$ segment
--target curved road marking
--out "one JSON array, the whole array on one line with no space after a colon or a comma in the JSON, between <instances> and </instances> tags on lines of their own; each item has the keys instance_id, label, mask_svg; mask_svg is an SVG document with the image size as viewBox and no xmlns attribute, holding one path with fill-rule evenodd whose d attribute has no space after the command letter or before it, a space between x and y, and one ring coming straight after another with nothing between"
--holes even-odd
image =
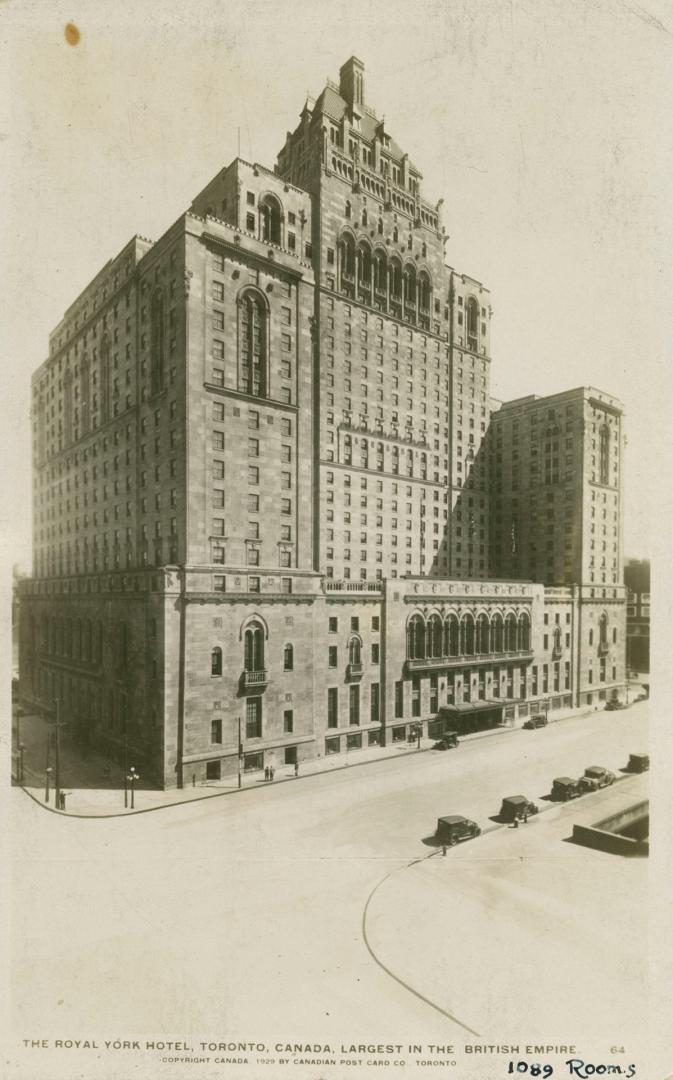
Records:
<instances>
[{"instance_id":1,"label":"curved road marking","mask_svg":"<svg viewBox=\"0 0 673 1080\"><path fill-rule=\"evenodd\" d=\"M371 900L378 889L387 879L400 870L405 870L432 857L436 856L439 852L431 852L427 855L413 860L402 867L396 867L389 871L371 890L364 907L362 919L362 934L367 949L375 963L379 966L395 981L409 992L453 1022L476 1037L481 1038L481 1035L410 985L398 976L389 968L383 962L375 953L368 937L366 924L368 911Z\"/></svg>"}]
</instances>

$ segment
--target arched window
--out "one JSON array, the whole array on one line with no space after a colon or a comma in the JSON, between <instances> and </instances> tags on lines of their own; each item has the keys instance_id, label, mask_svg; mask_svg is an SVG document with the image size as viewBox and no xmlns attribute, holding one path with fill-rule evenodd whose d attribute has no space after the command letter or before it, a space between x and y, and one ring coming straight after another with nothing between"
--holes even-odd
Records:
<instances>
[{"instance_id":1,"label":"arched window","mask_svg":"<svg viewBox=\"0 0 673 1080\"><path fill-rule=\"evenodd\" d=\"M483 654L490 652L489 629L489 622L486 615L483 613L478 616L476 627L476 653Z\"/></svg>"},{"instance_id":2,"label":"arched window","mask_svg":"<svg viewBox=\"0 0 673 1080\"><path fill-rule=\"evenodd\" d=\"M429 314L431 306L431 283L429 275L423 270L419 276L419 301L421 311L425 314Z\"/></svg>"},{"instance_id":3,"label":"arched window","mask_svg":"<svg viewBox=\"0 0 673 1080\"><path fill-rule=\"evenodd\" d=\"M530 619L526 613L522 613L519 618L518 625L518 649L521 651L529 651L531 646L530 629ZM560 636L560 628L559 633Z\"/></svg>"},{"instance_id":4,"label":"arched window","mask_svg":"<svg viewBox=\"0 0 673 1080\"><path fill-rule=\"evenodd\" d=\"M151 393L157 393L163 388L164 382L165 360L165 309L164 298L162 290L158 289L153 294L151 305Z\"/></svg>"},{"instance_id":5,"label":"arched window","mask_svg":"<svg viewBox=\"0 0 673 1080\"><path fill-rule=\"evenodd\" d=\"M422 616L415 614L410 620L407 626L407 659L423 659L425 656L425 625Z\"/></svg>"},{"instance_id":6,"label":"arched window","mask_svg":"<svg viewBox=\"0 0 673 1080\"><path fill-rule=\"evenodd\" d=\"M372 269L371 249L367 243L360 243L358 247L357 255L358 287L368 293L371 287Z\"/></svg>"},{"instance_id":7,"label":"arched window","mask_svg":"<svg viewBox=\"0 0 673 1080\"><path fill-rule=\"evenodd\" d=\"M260 201L259 207L260 219L260 236L263 241L281 246L282 209L277 197L267 193Z\"/></svg>"},{"instance_id":8,"label":"arched window","mask_svg":"<svg viewBox=\"0 0 673 1080\"><path fill-rule=\"evenodd\" d=\"M244 638L244 668L246 672L260 671L264 670L264 630L261 624L257 622L253 622L246 628Z\"/></svg>"},{"instance_id":9,"label":"arched window","mask_svg":"<svg viewBox=\"0 0 673 1080\"><path fill-rule=\"evenodd\" d=\"M288 643L284 646L283 657L283 665L284 671L293 671L293 648L292 644Z\"/></svg>"},{"instance_id":10,"label":"arched window","mask_svg":"<svg viewBox=\"0 0 673 1080\"><path fill-rule=\"evenodd\" d=\"M362 223L363 227L366 227L368 223L368 217L366 208L365 207L362 211Z\"/></svg>"},{"instance_id":11,"label":"arched window","mask_svg":"<svg viewBox=\"0 0 673 1080\"><path fill-rule=\"evenodd\" d=\"M560 655L562 648L562 634L561 629L558 625L554 630L553 639L553 650L555 655Z\"/></svg>"},{"instance_id":12,"label":"arched window","mask_svg":"<svg viewBox=\"0 0 673 1080\"><path fill-rule=\"evenodd\" d=\"M477 302L474 297L470 297L466 302L467 343L468 347L476 351L478 344L478 323L479 311Z\"/></svg>"},{"instance_id":13,"label":"arched window","mask_svg":"<svg viewBox=\"0 0 673 1080\"><path fill-rule=\"evenodd\" d=\"M345 206L345 218L350 219L352 215L352 209L351 204L349 200L347 200Z\"/></svg>"},{"instance_id":14,"label":"arched window","mask_svg":"<svg viewBox=\"0 0 673 1080\"><path fill-rule=\"evenodd\" d=\"M460 636L459 633L459 623L457 618L454 614L450 614L447 618L445 623L447 642L447 646L446 655L454 657L459 655Z\"/></svg>"},{"instance_id":15,"label":"arched window","mask_svg":"<svg viewBox=\"0 0 673 1080\"><path fill-rule=\"evenodd\" d=\"M342 290L347 292L352 291L352 285L355 279L355 247L353 238L349 233L345 233L340 240L338 245L339 257L339 264L340 286Z\"/></svg>"},{"instance_id":16,"label":"arched window","mask_svg":"<svg viewBox=\"0 0 673 1080\"><path fill-rule=\"evenodd\" d=\"M222 651L220 647L214 647L211 652L211 677L222 676Z\"/></svg>"},{"instance_id":17,"label":"arched window","mask_svg":"<svg viewBox=\"0 0 673 1080\"><path fill-rule=\"evenodd\" d=\"M504 652L511 652L516 651L516 636L517 626L516 619L513 613L506 615L504 630Z\"/></svg>"},{"instance_id":18,"label":"arched window","mask_svg":"<svg viewBox=\"0 0 673 1080\"><path fill-rule=\"evenodd\" d=\"M401 264L396 260L391 260L389 269L390 281L390 297L394 302L401 303L402 295L402 275Z\"/></svg>"},{"instance_id":19,"label":"arched window","mask_svg":"<svg viewBox=\"0 0 673 1080\"><path fill-rule=\"evenodd\" d=\"M436 614L432 614L429 618L426 624L426 657L431 658L438 658L442 656L442 623L440 617Z\"/></svg>"},{"instance_id":20,"label":"arched window","mask_svg":"<svg viewBox=\"0 0 673 1080\"><path fill-rule=\"evenodd\" d=\"M404 271L404 286L405 308L412 310L415 314L416 306L416 273L415 268L410 264L406 264Z\"/></svg>"},{"instance_id":21,"label":"arched window","mask_svg":"<svg viewBox=\"0 0 673 1080\"><path fill-rule=\"evenodd\" d=\"M351 665L361 665L361 642L359 638L354 636L349 640L348 647L348 663Z\"/></svg>"},{"instance_id":22,"label":"arched window","mask_svg":"<svg viewBox=\"0 0 673 1080\"><path fill-rule=\"evenodd\" d=\"M468 613L462 617L460 629L461 631L461 646L460 651L461 655L473 655L475 650L475 625L472 615Z\"/></svg>"},{"instance_id":23,"label":"arched window","mask_svg":"<svg viewBox=\"0 0 673 1080\"><path fill-rule=\"evenodd\" d=\"M603 425L600 430L599 461L599 483L607 485L610 481L609 469L610 461L610 431L608 425Z\"/></svg>"},{"instance_id":24,"label":"arched window","mask_svg":"<svg viewBox=\"0 0 673 1080\"><path fill-rule=\"evenodd\" d=\"M373 263L374 267L374 287L377 292L385 293L387 285L387 272L386 257L384 251L376 250Z\"/></svg>"},{"instance_id":25,"label":"arched window","mask_svg":"<svg viewBox=\"0 0 673 1080\"><path fill-rule=\"evenodd\" d=\"M246 291L239 301L240 321L240 363L239 368L240 388L243 392L258 397L266 397L266 375L267 329L266 308L263 298L253 291Z\"/></svg>"},{"instance_id":26,"label":"arched window","mask_svg":"<svg viewBox=\"0 0 673 1080\"><path fill-rule=\"evenodd\" d=\"M397 226L396 225L393 229L393 242L397 243L399 238L399 234Z\"/></svg>"}]
</instances>

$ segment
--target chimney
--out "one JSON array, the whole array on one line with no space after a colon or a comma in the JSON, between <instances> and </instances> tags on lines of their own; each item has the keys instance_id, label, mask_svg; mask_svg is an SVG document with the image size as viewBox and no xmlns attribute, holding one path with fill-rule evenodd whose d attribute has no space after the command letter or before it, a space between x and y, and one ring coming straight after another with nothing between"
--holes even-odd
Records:
<instances>
[{"instance_id":1,"label":"chimney","mask_svg":"<svg viewBox=\"0 0 673 1080\"><path fill-rule=\"evenodd\" d=\"M352 56L340 69L340 79L339 83L341 95L351 107L364 105L364 64L354 56Z\"/></svg>"}]
</instances>

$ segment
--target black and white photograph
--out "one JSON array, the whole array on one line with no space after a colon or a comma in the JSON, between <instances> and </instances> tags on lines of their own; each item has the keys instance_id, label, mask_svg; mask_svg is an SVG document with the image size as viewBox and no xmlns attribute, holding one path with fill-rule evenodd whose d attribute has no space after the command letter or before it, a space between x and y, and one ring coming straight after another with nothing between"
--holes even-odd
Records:
<instances>
[{"instance_id":1,"label":"black and white photograph","mask_svg":"<svg viewBox=\"0 0 673 1080\"><path fill-rule=\"evenodd\" d=\"M670 209L673 6L624 0L307 3L160 2L79 5L11 0L0 8L3 391L5 665L3 669L3 1076L10 1080L340 1080L384 1075L482 1080L616 1076L663 1080L671 1075L671 850L670 654L664 643L671 481L662 442L670 424Z\"/></svg>"}]
</instances>

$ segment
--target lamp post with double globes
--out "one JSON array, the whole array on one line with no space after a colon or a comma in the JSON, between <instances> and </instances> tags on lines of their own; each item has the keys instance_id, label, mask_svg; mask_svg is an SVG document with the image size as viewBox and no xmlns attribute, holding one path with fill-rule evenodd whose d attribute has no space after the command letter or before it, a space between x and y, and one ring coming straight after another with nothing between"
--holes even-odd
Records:
<instances>
[{"instance_id":1,"label":"lamp post with double globes","mask_svg":"<svg viewBox=\"0 0 673 1080\"><path fill-rule=\"evenodd\" d=\"M134 810L134 783L141 778L132 765L126 778L127 781L130 786L130 808Z\"/></svg>"},{"instance_id":2,"label":"lamp post with double globes","mask_svg":"<svg viewBox=\"0 0 673 1080\"><path fill-rule=\"evenodd\" d=\"M45 771L45 802L48 803L49 802L50 780L53 770L51 766L48 766Z\"/></svg>"}]
</instances>

